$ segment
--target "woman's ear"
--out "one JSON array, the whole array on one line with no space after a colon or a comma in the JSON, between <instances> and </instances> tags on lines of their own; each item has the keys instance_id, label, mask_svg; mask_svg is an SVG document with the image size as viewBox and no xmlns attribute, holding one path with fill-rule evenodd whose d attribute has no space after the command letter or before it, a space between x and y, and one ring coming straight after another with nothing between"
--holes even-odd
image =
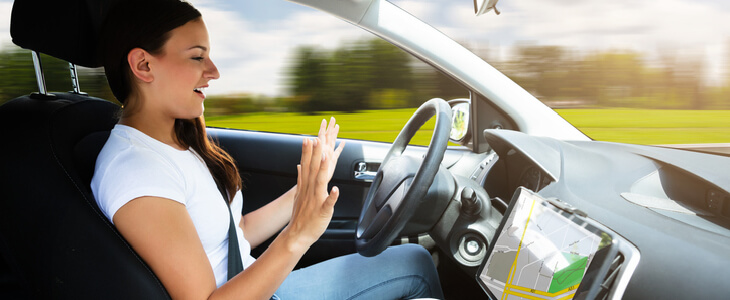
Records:
<instances>
[{"instance_id":1,"label":"woman's ear","mask_svg":"<svg viewBox=\"0 0 730 300\"><path fill-rule=\"evenodd\" d=\"M152 81L154 77L149 67L149 62L150 54L146 51L140 48L134 48L128 53L127 58L128 63L134 76L140 80L148 83Z\"/></svg>"}]
</instances>

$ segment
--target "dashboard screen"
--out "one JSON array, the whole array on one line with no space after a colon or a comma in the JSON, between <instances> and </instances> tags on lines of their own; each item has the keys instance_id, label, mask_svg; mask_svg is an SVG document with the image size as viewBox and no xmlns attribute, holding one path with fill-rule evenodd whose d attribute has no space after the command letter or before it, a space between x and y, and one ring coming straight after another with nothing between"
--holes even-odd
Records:
<instances>
[{"instance_id":1,"label":"dashboard screen","mask_svg":"<svg viewBox=\"0 0 730 300\"><path fill-rule=\"evenodd\" d=\"M601 276L596 276L609 255L608 250L613 248L613 235L591 224L590 220L579 215L559 204L541 197L523 188L519 188L515 194L497 232L497 236L489 248L488 256L477 274L480 284L493 299L564 299L583 298L587 293L593 282ZM597 266L589 268L593 264Z\"/></svg>"}]
</instances>

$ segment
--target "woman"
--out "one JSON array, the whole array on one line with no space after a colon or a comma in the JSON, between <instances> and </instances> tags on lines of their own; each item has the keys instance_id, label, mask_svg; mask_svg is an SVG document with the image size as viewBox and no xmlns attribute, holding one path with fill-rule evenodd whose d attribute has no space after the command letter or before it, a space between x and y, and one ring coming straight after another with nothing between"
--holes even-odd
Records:
<instances>
[{"instance_id":1,"label":"woman","mask_svg":"<svg viewBox=\"0 0 730 300\"><path fill-rule=\"evenodd\" d=\"M199 12L188 3L177 0L123 1L108 14L102 34L105 71L114 95L124 106L121 116L97 160L92 189L101 209L154 272L173 298L206 299L263 299L280 297L284 299L388 299L442 296L435 269L428 253L419 246L392 247L373 259L355 255L345 256L292 272L297 262L324 231L332 216L339 192L335 186L329 193L326 188L345 143L334 148L339 127L332 118L329 123L323 120L317 138L304 139L296 186L269 204L244 216L234 213L233 218L244 269L236 275L228 274L228 235L230 212L242 211L241 180L232 158L207 138L203 118L204 88L220 74L209 57L210 48L207 30ZM258 260L250 257L250 250L280 230L279 234Z\"/></svg>"}]
</instances>

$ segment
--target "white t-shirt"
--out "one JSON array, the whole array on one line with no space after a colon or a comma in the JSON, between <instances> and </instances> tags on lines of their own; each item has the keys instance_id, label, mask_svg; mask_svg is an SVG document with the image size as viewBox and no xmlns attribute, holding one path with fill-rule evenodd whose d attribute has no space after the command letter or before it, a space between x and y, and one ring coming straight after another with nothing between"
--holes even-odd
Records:
<instances>
[{"instance_id":1,"label":"white t-shirt","mask_svg":"<svg viewBox=\"0 0 730 300\"><path fill-rule=\"evenodd\" d=\"M144 196L162 197L184 204L196 229L215 275L216 282L219 287L227 281L227 270L229 211L211 174L202 159L192 149L181 151L159 141L131 127L118 124L112 130L109 138L97 158L94 175L91 184L92 191L101 210L112 223L114 214L124 205L134 199ZM236 226L240 251L245 269L255 261L250 254L250 245L243 235L241 228ZM235 224L239 224L242 216L242 196L239 190L230 206Z\"/></svg>"}]
</instances>

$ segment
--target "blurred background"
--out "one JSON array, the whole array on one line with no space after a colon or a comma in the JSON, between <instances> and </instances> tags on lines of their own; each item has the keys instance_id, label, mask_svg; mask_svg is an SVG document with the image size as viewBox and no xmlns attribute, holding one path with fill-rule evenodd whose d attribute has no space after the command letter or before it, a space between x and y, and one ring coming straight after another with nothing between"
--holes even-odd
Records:
<instances>
[{"instance_id":1,"label":"blurred background","mask_svg":"<svg viewBox=\"0 0 730 300\"><path fill-rule=\"evenodd\" d=\"M391 0L396 4L450 36L497 68L594 139L645 144L730 143L730 2L719 0L662 0L632 1L502 0L497 4L502 14L473 15L472 0ZM322 116L335 115L343 128L342 137L391 142L418 105L434 97L449 99L469 97L467 90L399 49L347 23L320 12L285 1L249 1L191 0L202 12L211 35L212 57L223 75L208 88L205 114L208 125L274 132L313 134ZM0 103L37 89L30 53L11 44L9 34L9 18L12 1L0 0ZM71 87L66 63L44 56L43 60L49 91L69 91ZM113 99L102 70L80 68L81 90L99 98ZM425 144L430 138L425 132L414 143Z\"/></svg>"}]
</instances>

